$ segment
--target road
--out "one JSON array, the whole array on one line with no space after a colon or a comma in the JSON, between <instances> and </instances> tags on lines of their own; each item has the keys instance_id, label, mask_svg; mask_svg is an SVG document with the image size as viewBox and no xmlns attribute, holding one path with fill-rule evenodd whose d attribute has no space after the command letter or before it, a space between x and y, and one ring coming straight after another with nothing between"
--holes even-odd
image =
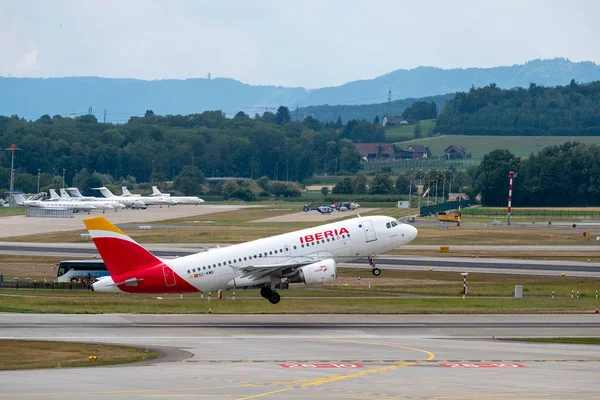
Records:
<instances>
[{"instance_id":1,"label":"road","mask_svg":"<svg viewBox=\"0 0 600 400\"><path fill-rule=\"evenodd\" d=\"M410 399L597 399L600 388L600 352L597 346L523 343L497 340L501 337L578 336L597 336L600 331L600 318L596 315L444 315L409 316L335 315L73 315L0 314L0 338L59 340L128 344L158 349L165 355L162 359L138 365L107 367L0 372L2 387L0 398L45 399L80 398L85 393L85 399L199 398L212 399L377 399L381 398Z\"/></svg>"}]
</instances>

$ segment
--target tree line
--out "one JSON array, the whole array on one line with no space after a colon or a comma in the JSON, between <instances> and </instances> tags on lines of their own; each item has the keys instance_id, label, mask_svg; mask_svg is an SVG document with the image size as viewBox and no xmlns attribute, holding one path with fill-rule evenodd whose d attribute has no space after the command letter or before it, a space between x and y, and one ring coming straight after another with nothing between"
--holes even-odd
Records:
<instances>
[{"instance_id":1,"label":"tree line","mask_svg":"<svg viewBox=\"0 0 600 400\"><path fill-rule=\"evenodd\" d=\"M568 142L562 145L548 147L536 154L532 154L527 158L520 159L507 150L497 149L485 155L480 165L470 171L472 183L468 189L469 196L481 195L481 204L488 206L507 206L509 176L510 170L516 173L513 183L513 207L600 206L600 147L593 144L584 144L576 142Z\"/></svg>"},{"instance_id":2,"label":"tree line","mask_svg":"<svg viewBox=\"0 0 600 400\"><path fill-rule=\"evenodd\" d=\"M494 84L479 88L472 88L468 93L460 92L445 104L437 118L435 132L445 134L490 135L518 135L529 136L536 135L567 136L573 135L586 136L600 135L600 81L584 84L577 84L573 79L568 86L544 87L531 83L528 89L518 88L507 90L501 89Z\"/></svg>"},{"instance_id":3,"label":"tree line","mask_svg":"<svg viewBox=\"0 0 600 400\"><path fill-rule=\"evenodd\" d=\"M41 188L61 183L64 169L66 185L71 185L76 175L85 170L86 176L78 182L93 177L97 181L100 177L94 173L116 180L124 179L133 182L161 182L173 180L188 166L195 166L206 177L226 176L253 177L265 176L273 180L302 181L316 174L355 173L360 169L361 156L354 147L354 142L378 142L384 139L384 129L369 122L351 120L344 124L341 119L324 123L309 116L301 122L292 121L287 107L279 107L276 113L267 112L250 116L242 112L229 119L220 111L207 111L200 114L158 116L149 109L143 117L133 117L121 125L98 122L94 115L85 115L74 118L44 115L32 122L16 116L0 116L0 142L5 149L14 143L22 150L15 152L16 186L28 192L37 189L37 176L40 172ZM8 189L11 153L3 150L0 154L0 188Z\"/></svg>"}]
</instances>

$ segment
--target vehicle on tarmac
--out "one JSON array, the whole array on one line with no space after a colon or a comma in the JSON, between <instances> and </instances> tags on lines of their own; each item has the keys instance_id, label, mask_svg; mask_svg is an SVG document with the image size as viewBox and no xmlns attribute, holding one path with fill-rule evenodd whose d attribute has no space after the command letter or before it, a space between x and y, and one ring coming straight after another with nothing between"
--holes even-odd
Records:
<instances>
[{"instance_id":1,"label":"vehicle on tarmac","mask_svg":"<svg viewBox=\"0 0 600 400\"><path fill-rule=\"evenodd\" d=\"M88 260L67 260L60 262L57 266L57 282L87 282L92 283L100 278L109 276L109 273L104 262L100 259L92 259Z\"/></svg>"},{"instance_id":2,"label":"vehicle on tarmac","mask_svg":"<svg viewBox=\"0 0 600 400\"><path fill-rule=\"evenodd\" d=\"M460 214L460 213L453 211L449 212L438 212L437 215L437 220L441 222L458 222Z\"/></svg>"},{"instance_id":3,"label":"vehicle on tarmac","mask_svg":"<svg viewBox=\"0 0 600 400\"><path fill-rule=\"evenodd\" d=\"M105 292L157 293L209 292L224 289L247 288L259 288L261 296L276 305L280 300L280 296L274 289L285 283L325 284L334 282L337 276L337 266L339 262L367 257L374 276L379 276L381 272L375 265L374 256L404 245L416 238L418 231L414 227L387 216L358 217L284 234L172 259L161 259L152 254L103 217L99 216L83 220L110 274L94 283L94 291Z\"/></svg>"}]
</instances>

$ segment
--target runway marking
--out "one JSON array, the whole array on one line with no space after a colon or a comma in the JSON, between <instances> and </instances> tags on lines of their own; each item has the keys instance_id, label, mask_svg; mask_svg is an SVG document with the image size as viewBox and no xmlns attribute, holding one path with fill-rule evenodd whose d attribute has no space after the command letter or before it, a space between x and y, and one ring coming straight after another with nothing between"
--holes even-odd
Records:
<instances>
[{"instance_id":1,"label":"runway marking","mask_svg":"<svg viewBox=\"0 0 600 400\"><path fill-rule=\"evenodd\" d=\"M393 344L388 343L374 342L359 341L351 340L337 339L332 341L337 342L361 344L380 346L398 348L408 350L416 351L424 353L428 355L427 361L433 360L435 357L434 353L422 349Z\"/></svg>"},{"instance_id":2,"label":"runway marking","mask_svg":"<svg viewBox=\"0 0 600 400\"><path fill-rule=\"evenodd\" d=\"M293 389L293 387L289 387L287 388L281 389L273 391L263 393L255 395L245 397L241 397L236 400L247 400L251 399L256 398L267 396L278 393L284 392Z\"/></svg>"},{"instance_id":3,"label":"runway marking","mask_svg":"<svg viewBox=\"0 0 600 400\"><path fill-rule=\"evenodd\" d=\"M548 359L542 360L508 360L504 359L500 360L466 360L462 359L450 360L406 360L394 359L382 360L368 359L358 360L355 359L351 360L193 360L173 361L173 363L217 364L247 363L248 364L256 363L267 364L392 364L407 363L411 365L433 365L463 363L502 363L506 364L525 363L599 363L600 359L582 360L552 360Z\"/></svg>"}]
</instances>

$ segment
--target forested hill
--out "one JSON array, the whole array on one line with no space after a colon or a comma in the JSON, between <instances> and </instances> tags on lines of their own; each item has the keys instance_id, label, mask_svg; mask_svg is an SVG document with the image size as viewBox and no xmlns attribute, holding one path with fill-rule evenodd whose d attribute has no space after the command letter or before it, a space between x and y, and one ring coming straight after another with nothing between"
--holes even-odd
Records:
<instances>
[{"instance_id":1,"label":"forested hill","mask_svg":"<svg viewBox=\"0 0 600 400\"><path fill-rule=\"evenodd\" d=\"M339 115L343 121L348 121L354 119L358 120L373 121L377 116L380 121L386 115L401 116L405 110L416 102L420 101L428 103L435 102L438 110L441 110L446 101L450 100L454 97L454 93L450 94L446 94L421 98L410 98L392 101L389 103L367 104L361 105L328 105L304 107L298 109L298 118L300 119L306 116L311 116L321 121L336 121Z\"/></svg>"},{"instance_id":2,"label":"forested hill","mask_svg":"<svg viewBox=\"0 0 600 400\"><path fill-rule=\"evenodd\" d=\"M344 126L340 124L324 124L310 117L301 122L292 122L287 107L280 107L275 114L268 112L256 119L240 112L233 118L226 118L221 111L207 111L201 114L159 116L148 110L144 117L133 117L126 123L118 125L98 122L92 114L73 118L44 115L32 122L16 117L0 117L0 142L6 147L14 143L21 149L15 156L16 181L19 188L28 191L35 190L37 173L41 169L42 187L46 185L46 180L58 175L65 169L67 184L71 184L75 175L83 169L109 175L116 179L130 177L140 182L171 180L189 166L196 166L207 176L268 177L275 180L287 178L293 181L302 181L315 173L332 174L337 171L355 172L359 171L361 158L353 142L383 142L384 128L367 122L350 121ZM4 151L0 153L0 191L8 187L11 152Z\"/></svg>"},{"instance_id":3,"label":"forested hill","mask_svg":"<svg viewBox=\"0 0 600 400\"><path fill-rule=\"evenodd\" d=\"M143 114L146 109L151 109L160 114L189 114L218 109L222 110L230 117L240 110L251 115L282 104L291 108L321 105L348 105L386 102L391 88L393 99L418 98L469 90L472 86L479 87L494 83L503 88L528 87L532 82L538 85L551 86L568 84L573 79L580 84L600 79L600 66L590 62L574 63L566 59L559 58L550 60L535 60L521 65L487 68L443 69L431 67L420 67L408 70L397 70L373 79L356 81L339 86L310 90L299 88L248 85L232 79L219 78L215 79L163 80L150 81L88 77L52 78L0 78L0 115L18 115L30 119L35 119L44 114L65 116L73 112L86 114L91 104L93 112L100 120L104 120L104 109L107 109L107 122L122 122L131 115Z\"/></svg>"},{"instance_id":4,"label":"forested hill","mask_svg":"<svg viewBox=\"0 0 600 400\"><path fill-rule=\"evenodd\" d=\"M555 135L560 136L581 135L600 136L600 81L578 86L573 80L569 85L560 87L544 87L533 84L527 89L504 90L493 84L482 88L472 89L467 93L457 93L454 99L447 102L437 119L435 131L444 134L491 135Z\"/></svg>"}]
</instances>

